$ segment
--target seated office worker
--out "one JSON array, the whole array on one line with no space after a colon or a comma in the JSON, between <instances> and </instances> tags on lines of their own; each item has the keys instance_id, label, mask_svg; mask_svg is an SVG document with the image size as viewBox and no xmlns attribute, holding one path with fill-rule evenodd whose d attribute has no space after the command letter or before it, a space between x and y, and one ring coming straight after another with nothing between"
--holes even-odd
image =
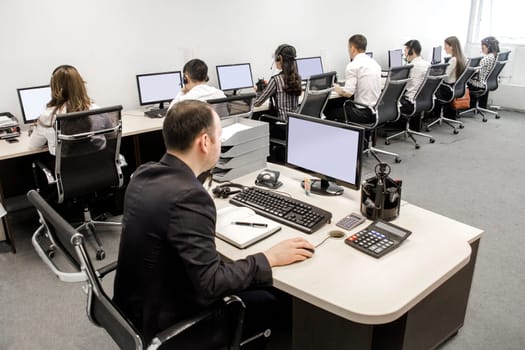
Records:
<instances>
[{"instance_id":1,"label":"seated office worker","mask_svg":"<svg viewBox=\"0 0 525 350\"><path fill-rule=\"evenodd\" d=\"M260 106L270 97L270 113L283 120L287 120L287 112L294 112L297 110L299 97L302 93L301 82L301 78L298 72L296 60L296 51L293 46L286 44L282 44L276 50L274 54L274 59L276 67L281 72L271 77L267 85L254 102L254 106Z\"/></svg>"},{"instance_id":2,"label":"seated office worker","mask_svg":"<svg viewBox=\"0 0 525 350\"><path fill-rule=\"evenodd\" d=\"M206 100L222 98L226 97L223 91L207 84L209 79L208 74L208 67L205 62L199 59L192 59L185 64L183 68L183 80L184 86L175 98L170 102L169 109L176 103L185 100L195 100L206 101Z\"/></svg>"},{"instance_id":3,"label":"seated office worker","mask_svg":"<svg viewBox=\"0 0 525 350\"><path fill-rule=\"evenodd\" d=\"M437 92L438 99L449 100L452 96L450 86L454 85L458 77L460 77L466 68L466 60L462 52L461 45L458 38L454 36L445 38L444 43L444 49L446 54L450 56L446 70L446 75L442 83ZM443 106L443 116L449 118L456 118L456 111L451 107L451 103L443 104L437 101L433 112L436 117L439 117Z\"/></svg>"},{"instance_id":4,"label":"seated office worker","mask_svg":"<svg viewBox=\"0 0 525 350\"><path fill-rule=\"evenodd\" d=\"M365 36L358 34L349 37L348 48L349 54L351 61L346 67L345 72L345 83L344 87L334 84L334 91L340 95L347 98L353 97L355 102L369 106L375 105L381 93L381 68L377 62L366 54L367 40ZM373 123L375 118L370 109L357 106L353 106L350 112L349 121L357 123ZM332 115L338 119L344 119L344 116L338 115Z\"/></svg>"},{"instance_id":5,"label":"seated office worker","mask_svg":"<svg viewBox=\"0 0 525 350\"><path fill-rule=\"evenodd\" d=\"M56 136L55 125L56 115L93 109L98 108L88 95L83 78L75 67L68 65L61 65L53 71L50 82L51 92L51 99L47 104L46 108L39 117L34 128L31 133L30 140L30 148L39 148L48 144L49 153L55 156L56 142ZM91 125L92 130L102 129L105 125ZM91 123L98 123L95 119Z\"/></svg>"},{"instance_id":6,"label":"seated office worker","mask_svg":"<svg viewBox=\"0 0 525 350\"><path fill-rule=\"evenodd\" d=\"M481 49L484 56L480 62L480 70L472 77L468 83L469 91L478 91L484 89L489 74L496 62L496 57L500 50L499 47L499 41L493 36L485 37L481 42ZM487 108L488 98L488 92L480 97L479 95L479 107L483 108ZM478 98L472 94L470 94L470 107L475 109Z\"/></svg>"},{"instance_id":7,"label":"seated office worker","mask_svg":"<svg viewBox=\"0 0 525 350\"><path fill-rule=\"evenodd\" d=\"M264 300L271 300L268 290L244 290L268 287L272 284L272 267L304 260L312 256L313 245L300 237L283 241L264 252L248 256L244 259L231 262L224 262L216 250L215 239L216 209L212 199L196 176L215 166L218 159L221 147L220 137L222 129L218 115L207 103L190 100L177 103L169 110L163 124L163 134L167 152L159 162L151 162L138 167L127 188L124 203L123 225L114 288L114 300L120 309L145 336L149 342L154 334L195 313L225 296L235 292L247 305L245 328L252 327L254 332L243 332L243 340L267 328L250 325L250 317L259 322L274 318L264 312L272 309L272 305L264 305ZM261 306L262 314L254 314L249 300L255 300L256 307ZM253 298L253 292L261 294ZM207 341L204 333L201 341Z\"/></svg>"},{"instance_id":8,"label":"seated office worker","mask_svg":"<svg viewBox=\"0 0 525 350\"><path fill-rule=\"evenodd\" d=\"M417 92L423 82L426 73L430 65L430 63L422 59L420 55L422 50L421 45L418 40L410 40L404 44L404 53L408 63L413 65L413 67L410 71L409 75L409 79L407 83L405 92L400 101L401 105L401 112L404 114L409 114L413 112L414 108L414 99Z\"/></svg>"}]
</instances>

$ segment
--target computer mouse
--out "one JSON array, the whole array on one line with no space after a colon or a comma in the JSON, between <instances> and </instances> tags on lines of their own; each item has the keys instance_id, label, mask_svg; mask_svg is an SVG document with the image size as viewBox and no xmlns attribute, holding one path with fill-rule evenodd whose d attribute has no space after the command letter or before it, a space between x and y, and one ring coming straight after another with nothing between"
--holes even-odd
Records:
<instances>
[{"instance_id":1,"label":"computer mouse","mask_svg":"<svg viewBox=\"0 0 525 350\"><path fill-rule=\"evenodd\" d=\"M301 249L303 249L309 251L313 254L315 253L315 249L311 248L307 248L305 247Z\"/></svg>"}]
</instances>

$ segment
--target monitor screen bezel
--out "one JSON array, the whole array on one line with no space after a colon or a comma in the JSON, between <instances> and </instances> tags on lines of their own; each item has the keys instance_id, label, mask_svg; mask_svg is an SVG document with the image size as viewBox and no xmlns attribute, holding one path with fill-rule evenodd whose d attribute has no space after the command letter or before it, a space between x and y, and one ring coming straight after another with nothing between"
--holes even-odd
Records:
<instances>
[{"instance_id":1,"label":"monitor screen bezel","mask_svg":"<svg viewBox=\"0 0 525 350\"><path fill-rule=\"evenodd\" d=\"M393 50L388 50L388 60L389 68L393 68L403 66L403 53L402 49L391 49ZM391 58L391 52L398 52L400 53L401 61L399 66L392 66Z\"/></svg>"},{"instance_id":2,"label":"monitor screen bezel","mask_svg":"<svg viewBox=\"0 0 525 350\"><path fill-rule=\"evenodd\" d=\"M249 88L253 88L254 86L253 79L253 75L250 63L246 62L246 63L227 64L221 65L216 65L217 80L218 80L219 89L223 91L231 91ZM251 85L247 86L242 86L240 87L223 89L222 87L220 75L219 70L219 68L226 67L238 66L242 66L244 65L248 65L249 71L250 73Z\"/></svg>"},{"instance_id":3,"label":"monitor screen bezel","mask_svg":"<svg viewBox=\"0 0 525 350\"><path fill-rule=\"evenodd\" d=\"M137 87L139 98L139 103L141 106L157 104L158 103L160 104L166 102L171 102L175 96L171 99L167 99L152 101L143 102L140 85L140 78L145 76L162 75L173 74L175 73L179 75L180 86L181 90L183 86L183 79L181 71L168 71L166 72L147 73L141 74L137 74L136 77Z\"/></svg>"},{"instance_id":4,"label":"monitor screen bezel","mask_svg":"<svg viewBox=\"0 0 525 350\"><path fill-rule=\"evenodd\" d=\"M441 45L439 46L433 47L432 56L432 64L434 64L441 63L442 59L442 53L443 49ZM436 60L436 52L440 53L439 54L439 60Z\"/></svg>"},{"instance_id":5,"label":"monitor screen bezel","mask_svg":"<svg viewBox=\"0 0 525 350\"><path fill-rule=\"evenodd\" d=\"M365 129L361 127L354 125L336 122L330 120L317 118L296 113L288 112L288 121L290 117L305 120L311 122L335 127L357 131L359 135L356 165L355 184L339 179L333 178L325 174L322 174L317 172L288 162L288 146L287 144L285 155L285 165L290 168L309 174L320 179L335 183L338 185L343 186L355 190L359 190L361 183L362 160L364 133ZM289 129L289 122L286 128L286 136L288 141Z\"/></svg>"},{"instance_id":6,"label":"monitor screen bezel","mask_svg":"<svg viewBox=\"0 0 525 350\"><path fill-rule=\"evenodd\" d=\"M321 74L325 73L324 72L324 68L321 56L313 56L309 57L304 57L296 58L296 62L297 68L298 73L300 74L299 69L299 65L297 62L300 60L305 60L314 59L314 58L319 60L321 68L321 73L313 74L308 77L305 77L301 76L301 80L304 81L308 80L310 76Z\"/></svg>"},{"instance_id":7,"label":"monitor screen bezel","mask_svg":"<svg viewBox=\"0 0 525 350\"><path fill-rule=\"evenodd\" d=\"M21 88L17 88L17 92L18 96L24 124L31 124L37 121L39 117L38 115L36 119L34 119L28 120L27 118L22 99L21 91L39 89L46 88L50 88L49 84L45 85L42 85L29 87ZM50 90L50 95L48 101L44 107L46 107L47 103L51 101L51 92ZM41 111L43 112L45 108Z\"/></svg>"}]
</instances>

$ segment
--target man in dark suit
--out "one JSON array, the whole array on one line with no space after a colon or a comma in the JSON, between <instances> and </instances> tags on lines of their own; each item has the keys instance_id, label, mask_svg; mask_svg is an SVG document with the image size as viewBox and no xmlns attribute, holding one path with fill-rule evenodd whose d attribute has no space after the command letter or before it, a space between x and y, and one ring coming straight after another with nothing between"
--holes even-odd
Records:
<instances>
[{"instance_id":1,"label":"man in dark suit","mask_svg":"<svg viewBox=\"0 0 525 350\"><path fill-rule=\"evenodd\" d=\"M169 110L163 125L163 134L167 152L159 162L142 165L135 172L126 191L122 232L114 290L114 301L122 311L144 335L148 341L158 332L191 315L227 295L248 289L272 286L272 266L284 265L309 258L313 254L307 250L315 248L303 238L286 240L263 252L229 263L223 261L216 250L215 239L216 208L212 199L196 177L214 166L218 159L221 147L221 126L219 118L213 109L204 102L187 100L176 104ZM247 304L247 317L251 307Z\"/></svg>"}]
</instances>

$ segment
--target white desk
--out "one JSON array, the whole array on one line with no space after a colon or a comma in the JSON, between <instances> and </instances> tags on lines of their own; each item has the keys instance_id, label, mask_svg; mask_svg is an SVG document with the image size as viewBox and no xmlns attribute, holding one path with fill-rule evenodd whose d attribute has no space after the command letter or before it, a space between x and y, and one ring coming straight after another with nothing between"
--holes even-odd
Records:
<instances>
[{"instance_id":1,"label":"white desk","mask_svg":"<svg viewBox=\"0 0 525 350\"><path fill-rule=\"evenodd\" d=\"M351 321L337 327L350 327L349 332L355 331L355 325L378 325L391 324L399 327L400 322L410 331L403 321L421 310L420 304L428 304L427 299L433 302L432 294L447 281L464 269L471 260L473 243L477 244L482 234L481 230L428 211L405 202L401 209L399 218L392 222L414 232L400 247L379 259L371 257L345 244L342 239L330 239L317 249L312 259L301 263L274 269L274 285L296 299L294 314L294 333L294 348L313 348L322 346L326 350L332 340L325 342L319 333L327 332L323 323L329 324L338 318L337 324ZM297 171L275 165L268 166L280 171L284 186L279 190L289 193L294 197L331 211L333 215L333 222L310 236L283 225L283 230L253 246L242 251L220 240L216 240L218 250L229 259L235 260L266 249L283 239L302 236L315 245L325 237L329 231L336 228L335 222L350 212L359 210L360 192L346 189L344 195L336 197L307 196L300 187L300 182L305 176ZM256 172L235 180L235 182L253 186ZM421 346L420 339L411 340L409 334L400 348L407 349L415 342ZM436 340L425 336L429 341L440 343L449 336L450 331L445 334L438 334ZM345 340L336 334L334 348L344 348ZM228 205L228 201L219 198L216 202L218 208ZM462 325L462 317L459 325L450 325L455 332ZM354 333L351 339L347 339L349 345L356 338ZM361 225L349 233L356 232L365 226ZM411 328L420 327L412 321ZM313 314L317 315L309 320L304 321ZM324 316L319 314L319 310L323 310ZM327 338L334 335L328 332ZM369 347L374 349L382 347Z\"/></svg>"}]
</instances>

